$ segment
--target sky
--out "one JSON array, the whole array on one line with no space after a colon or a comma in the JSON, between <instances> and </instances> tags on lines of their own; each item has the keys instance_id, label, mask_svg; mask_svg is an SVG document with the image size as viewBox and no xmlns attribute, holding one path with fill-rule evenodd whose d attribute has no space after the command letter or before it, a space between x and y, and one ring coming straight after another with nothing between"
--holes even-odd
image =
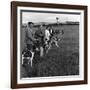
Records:
<instances>
[{"instance_id":1,"label":"sky","mask_svg":"<svg viewBox=\"0 0 90 90\"><path fill-rule=\"evenodd\" d=\"M53 23L54 22L55 24L56 20L56 16L57 17L60 19L57 21L61 22L70 21L76 21L80 22L80 15L74 14L62 14L50 13L46 13L32 12L23 12L22 15L22 23L26 23L30 21L31 22L37 23L40 22L46 22Z\"/></svg>"}]
</instances>

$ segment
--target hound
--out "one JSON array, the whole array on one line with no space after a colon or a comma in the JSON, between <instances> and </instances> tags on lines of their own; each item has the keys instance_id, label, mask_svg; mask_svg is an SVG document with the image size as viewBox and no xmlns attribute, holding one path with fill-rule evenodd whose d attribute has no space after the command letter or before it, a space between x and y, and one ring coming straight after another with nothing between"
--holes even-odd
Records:
<instances>
[{"instance_id":1,"label":"hound","mask_svg":"<svg viewBox=\"0 0 90 90\"><path fill-rule=\"evenodd\" d=\"M57 47L59 47L58 43L61 39L59 37L59 39L55 37L53 37L50 41L48 45L46 45L47 50L46 51L47 54L48 52L51 48L53 44Z\"/></svg>"},{"instance_id":2,"label":"hound","mask_svg":"<svg viewBox=\"0 0 90 90\"><path fill-rule=\"evenodd\" d=\"M61 38L57 36L63 35L64 33L63 29L60 33L59 31L58 34L54 34L51 38L49 42L46 46L47 50L46 51L47 54L48 52L51 48L53 44L57 47L59 47L58 42L61 41Z\"/></svg>"},{"instance_id":3,"label":"hound","mask_svg":"<svg viewBox=\"0 0 90 90\"><path fill-rule=\"evenodd\" d=\"M23 66L26 61L28 63L26 64L31 64L31 68L33 65L33 59L36 51L40 51L39 50L38 48L35 48L35 50L29 50L27 49L23 51L22 56L22 64Z\"/></svg>"}]
</instances>

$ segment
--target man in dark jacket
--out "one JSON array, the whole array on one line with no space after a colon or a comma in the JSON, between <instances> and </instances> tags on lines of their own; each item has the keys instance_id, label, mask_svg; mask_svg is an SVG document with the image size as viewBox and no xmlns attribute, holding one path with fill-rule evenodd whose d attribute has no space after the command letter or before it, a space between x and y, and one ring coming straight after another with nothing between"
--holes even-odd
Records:
<instances>
[{"instance_id":1,"label":"man in dark jacket","mask_svg":"<svg viewBox=\"0 0 90 90\"><path fill-rule=\"evenodd\" d=\"M34 48L34 43L36 40L34 37L33 24L32 22L28 22L28 24L26 30L26 37L25 41L27 46L27 50L28 49L30 50Z\"/></svg>"},{"instance_id":2,"label":"man in dark jacket","mask_svg":"<svg viewBox=\"0 0 90 90\"><path fill-rule=\"evenodd\" d=\"M43 26L41 24L39 28L35 33L35 38L37 38L37 44L36 42L37 45L40 49L40 55L42 58L43 54L44 50L43 52L44 40L44 35Z\"/></svg>"}]
</instances>

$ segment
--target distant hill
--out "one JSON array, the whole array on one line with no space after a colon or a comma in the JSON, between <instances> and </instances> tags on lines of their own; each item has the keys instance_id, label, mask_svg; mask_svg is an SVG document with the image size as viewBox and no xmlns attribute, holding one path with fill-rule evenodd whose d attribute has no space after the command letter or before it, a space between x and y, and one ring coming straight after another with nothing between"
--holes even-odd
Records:
<instances>
[{"instance_id":1,"label":"distant hill","mask_svg":"<svg viewBox=\"0 0 90 90\"><path fill-rule=\"evenodd\" d=\"M34 23L34 26L38 26L43 25L48 26L46 25L79 25L79 22L71 21L68 21L64 22L60 22L57 24L56 22L52 23L54 22L50 23L52 22L40 22ZM25 23L21 26L26 27L28 25Z\"/></svg>"}]
</instances>

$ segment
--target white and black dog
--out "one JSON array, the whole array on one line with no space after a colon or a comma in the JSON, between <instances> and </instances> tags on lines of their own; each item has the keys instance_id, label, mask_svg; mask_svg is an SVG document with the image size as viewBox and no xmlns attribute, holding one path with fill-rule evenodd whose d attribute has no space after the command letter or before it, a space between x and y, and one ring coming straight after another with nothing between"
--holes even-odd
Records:
<instances>
[{"instance_id":1,"label":"white and black dog","mask_svg":"<svg viewBox=\"0 0 90 90\"><path fill-rule=\"evenodd\" d=\"M22 64L23 66L26 62L27 64L31 63L31 68L32 66L32 61L34 56L34 52L31 50L27 50L29 49L25 50L22 54Z\"/></svg>"},{"instance_id":2,"label":"white and black dog","mask_svg":"<svg viewBox=\"0 0 90 90\"><path fill-rule=\"evenodd\" d=\"M62 39L55 37L53 37L46 46L47 50L46 48L46 53L48 53L48 52L51 48L53 44L57 47L59 47L58 42Z\"/></svg>"},{"instance_id":3,"label":"white and black dog","mask_svg":"<svg viewBox=\"0 0 90 90\"><path fill-rule=\"evenodd\" d=\"M51 48L53 44L57 47L59 47L58 42L61 41L61 38L57 37L64 34L64 33L63 29L60 33L59 31L58 34L54 34L53 37L52 35L49 41L46 46L47 50L46 51L47 54L48 52Z\"/></svg>"},{"instance_id":4,"label":"white and black dog","mask_svg":"<svg viewBox=\"0 0 90 90\"><path fill-rule=\"evenodd\" d=\"M22 53L22 65L27 64L31 64L31 68L33 64L33 59L36 51L39 51L39 48L37 47L35 47L31 49L25 48Z\"/></svg>"}]
</instances>

